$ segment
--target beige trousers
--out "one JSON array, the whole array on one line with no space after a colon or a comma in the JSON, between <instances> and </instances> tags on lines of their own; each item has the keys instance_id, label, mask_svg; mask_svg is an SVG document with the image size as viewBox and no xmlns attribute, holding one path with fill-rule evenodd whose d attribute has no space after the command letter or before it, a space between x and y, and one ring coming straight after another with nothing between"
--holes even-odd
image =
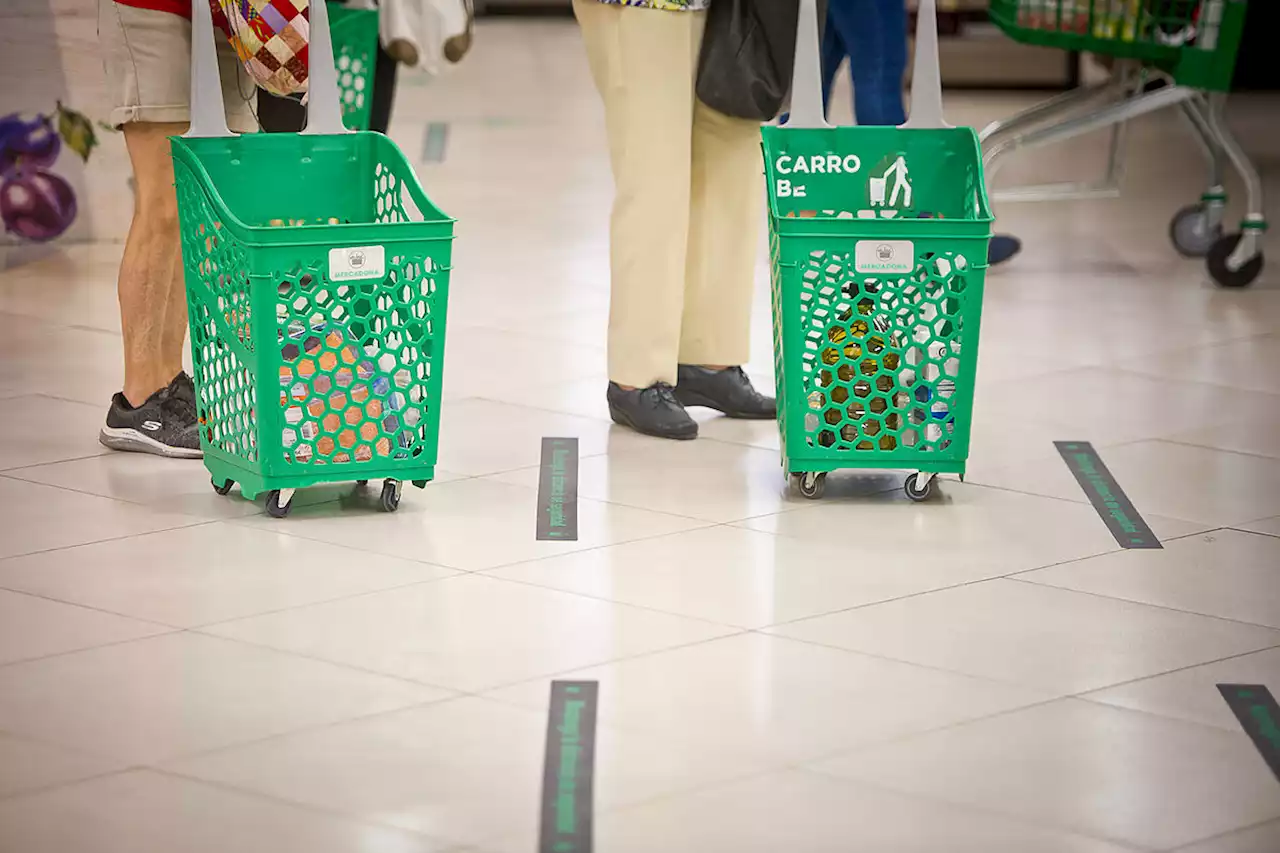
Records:
<instances>
[{"instance_id":1,"label":"beige trousers","mask_svg":"<svg viewBox=\"0 0 1280 853\"><path fill-rule=\"evenodd\" d=\"M664 11L604 4L591 0L574 0L574 8L584 36L591 72L603 99L616 192L611 224L611 304L609 334L609 379L624 385L645 387L659 381L675 384L677 364L740 365L748 360L751 303L763 186L759 123L727 117L698 102L693 91L705 13Z\"/></svg>"}]
</instances>

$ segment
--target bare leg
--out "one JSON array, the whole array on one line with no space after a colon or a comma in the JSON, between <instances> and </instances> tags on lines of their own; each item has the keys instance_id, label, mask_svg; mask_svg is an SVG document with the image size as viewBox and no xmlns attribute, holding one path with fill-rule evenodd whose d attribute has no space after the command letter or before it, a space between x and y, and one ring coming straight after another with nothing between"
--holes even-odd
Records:
<instances>
[{"instance_id":1,"label":"bare leg","mask_svg":"<svg viewBox=\"0 0 1280 853\"><path fill-rule=\"evenodd\" d=\"M136 184L135 210L125 246L118 282L124 344L124 394L130 405L139 406L154 393L168 384L180 369L186 322L186 305L182 290L177 206L168 137L185 132L185 125L170 123L130 123L123 130Z\"/></svg>"}]
</instances>

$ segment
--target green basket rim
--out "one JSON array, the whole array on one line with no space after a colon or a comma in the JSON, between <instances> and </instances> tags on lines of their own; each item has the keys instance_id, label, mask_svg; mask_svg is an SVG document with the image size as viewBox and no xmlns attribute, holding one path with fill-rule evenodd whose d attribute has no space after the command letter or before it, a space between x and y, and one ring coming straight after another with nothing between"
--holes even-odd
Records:
<instances>
[{"instance_id":1,"label":"green basket rim","mask_svg":"<svg viewBox=\"0 0 1280 853\"><path fill-rule=\"evenodd\" d=\"M333 244L337 235L357 233L371 229L395 229L394 240L433 241L452 241L457 220L444 214L428 197L408 159L392 139L378 132L363 130L337 134L314 135L315 139L340 139L368 136L380 137L385 140L390 153L413 179L409 183L411 197L420 210L429 209L441 214L439 219L425 219L421 222L313 224L283 226L253 225L246 223L230 210L208 172L190 144L192 140L182 136L170 136L172 152L191 172L202 187L214 212L237 239L249 246L265 246L284 245L307 246ZM273 138L288 139L299 137L303 134L287 134L249 133L211 139L253 140L250 144L286 144L274 142ZM194 139L198 143L206 138L199 137Z\"/></svg>"},{"instance_id":2,"label":"green basket rim","mask_svg":"<svg viewBox=\"0 0 1280 853\"><path fill-rule=\"evenodd\" d=\"M903 233L943 236L949 232L954 236L980 237L980 233L954 233L955 226L973 226L969 230L976 230L985 224L988 237L995 217L991 209L987 188L981 144L976 129L967 126L939 128L894 128L897 133L914 134L952 133L968 137L980 174L977 190L978 212L973 218L948 220L936 219L862 219L824 215L819 211L816 216L802 218L785 216L779 212L778 200L773 190L774 145L785 133L830 134L860 130L859 126L845 126L826 128L794 128L776 125L764 125L761 129L769 212L771 217L776 223L840 224L832 230L822 227L812 231L802 231L798 228L779 228L778 232L787 236L827 236L854 235L850 225L857 223L863 226L877 225L877 230L868 237L889 237L888 229L879 230L879 223L912 224ZM874 126L874 130L882 133L887 129L882 126Z\"/></svg>"}]
</instances>

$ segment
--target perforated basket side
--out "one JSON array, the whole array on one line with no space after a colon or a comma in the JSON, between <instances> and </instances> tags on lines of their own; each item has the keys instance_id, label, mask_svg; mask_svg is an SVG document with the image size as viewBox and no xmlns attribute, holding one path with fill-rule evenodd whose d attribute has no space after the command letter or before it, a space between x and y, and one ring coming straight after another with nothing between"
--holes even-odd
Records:
<instances>
[{"instance_id":1,"label":"perforated basket side","mask_svg":"<svg viewBox=\"0 0 1280 853\"><path fill-rule=\"evenodd\" d=\"M174 167L190 325L201 442L206 454L219 454L243 466L256 467L260 457L256 415L257 390L254 378L258 361L255 340L249 268L244 248L213 214L204 189L185 162L175 158Z\"/></svg>"},{"instance_id":2,"label":"perforated basket side","mask_svg":"<svg viewBox=\"0 0 1280 853\"><path fill-rule=\"evenodd\" d=\"M329 16L343 121L350 130L367 130L370 124L378 42L378 11L374 9L352 9L339 4L329 3Z\"/></svg>"}]
</instances>

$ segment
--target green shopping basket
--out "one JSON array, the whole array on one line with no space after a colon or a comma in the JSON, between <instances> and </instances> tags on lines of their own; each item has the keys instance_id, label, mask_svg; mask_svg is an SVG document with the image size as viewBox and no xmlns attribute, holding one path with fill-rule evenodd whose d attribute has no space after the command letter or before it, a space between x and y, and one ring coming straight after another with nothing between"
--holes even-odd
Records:
<instances>
[{"instance_id":1,"label":"green shopping basket","mask_svg":"<svg viewBox=\"0 0 1280 853\"><path fill-rule=\"evenodd\" d=\"M329 2L328 9L335 62L337 67L340 102L344 124L350 130L367 130L370 124L379 32L379 14L377 9L352 8L339 3Z\"/></svg>"},{"instance_id":2,"label":"green shopping basket","mask_svg":"<svg viewBox=\"0 0 1280 853\"><path fill-rule=\"evenodd\" d=\"M935 0L920 2L911 119L902 128L828 126L822 114L815 0L802 0L791 117L785 126L762 129L768 189L778 411L784 469L804 497L821 497L827 472L842 469L909 469L906 492L915 501L931 496L937 473L964 474L968 449L983 289L992 219L985 192L980 146L972 128L950 128L942 122Z\"/></svg>"},{"instance_id":3,"label":"green shopping basket","mask_svg":"<svg viewBox=\"0 0 1280 853\"><path fill-rule=\"evenodd\" d=\"M1178 85L1209 91L1229 91L1243 30L1247 0L990 0L989 18L1008 35L1019 42L1124 59L1135 59L1169 74Z\"/></svg>"},{"instance_id":4,"label":"green shopping basket","mask_svg":"<svg viewBox=\"0 0 1280 853\"><path fill-rule=\"evenodd\" d=\"M383 479L382 507L396 510L404 480L423 487L433 476L436 459L453 223L429 201L406 158L389 138L372 132L347 132L342 124L324 3L312 4L309 121L303 133L233 135L226 129L207 4L197 3L193 26L192 130L172 142L202 450L216 490L224 494L237 482L248 499L267 492L267 511L280 518L288 513L294 490L320 483Z\"/></svg>"}]
</instances>

